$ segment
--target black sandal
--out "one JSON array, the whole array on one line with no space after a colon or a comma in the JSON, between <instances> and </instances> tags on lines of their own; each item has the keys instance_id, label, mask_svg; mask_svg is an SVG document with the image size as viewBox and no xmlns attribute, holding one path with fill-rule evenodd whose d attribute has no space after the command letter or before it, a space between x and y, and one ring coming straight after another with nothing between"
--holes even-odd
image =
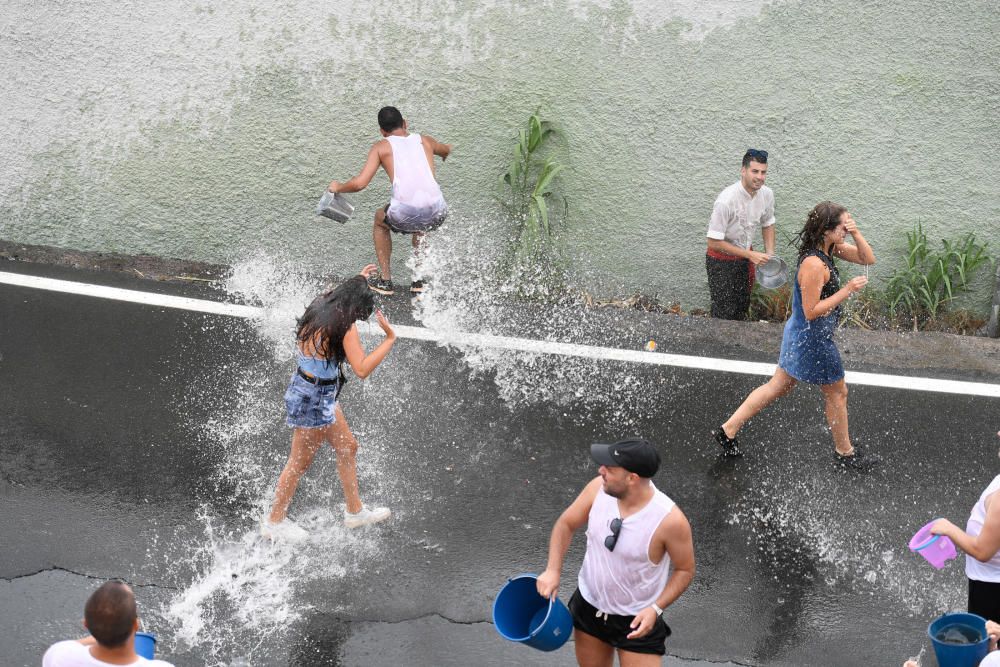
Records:
<instances>
[{"instance_id":1,"label":"black sandal","mask_svg":"<svg viewBox=\"0 0 1000 667\"><path fill-rule=\"evenodd\" d=\"M742 457L743 453L741 449L737 438L729 438L721 426L717 429L711 432L717 442L723 449L724 456L731 457Z\"/></svg>"},{"instance_id":2,"label":"black sandal","mask_svg":"<svg viewBox=\"0 0 1000 667\"><path fill-rule=\"evenodd\" d=\"M843 455L835 451L835 459L838 464L844 468L861 472L866 472L872 469L876 465L881 462L881 457L874 455L869 455L862 451L860 447L855 446L851 455Z\"/></svg>"}]
</instances>

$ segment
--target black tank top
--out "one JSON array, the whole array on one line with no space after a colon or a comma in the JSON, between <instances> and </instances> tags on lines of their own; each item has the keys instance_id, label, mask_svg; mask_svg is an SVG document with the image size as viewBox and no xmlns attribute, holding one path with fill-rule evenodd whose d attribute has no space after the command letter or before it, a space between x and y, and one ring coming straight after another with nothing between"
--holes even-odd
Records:
<instances>
[{"instance_id":1,"label":"black tank top","mask_svg":"<svg viewBox=\"0 0 1000 667\"><path fill-rule=\"evenodd\" d=\"M839 272L832 259L824 252L818 249L814 249L807 252L800 257L799 264L801 266L802 261L808 257L815 256L821 259L828 269L830 273L830 278L822 287L820 296L820 300L830 297L840 289L839 276ZM833 312L839 318L841 307L839 304Z\"/></svg>"}]
</instances>

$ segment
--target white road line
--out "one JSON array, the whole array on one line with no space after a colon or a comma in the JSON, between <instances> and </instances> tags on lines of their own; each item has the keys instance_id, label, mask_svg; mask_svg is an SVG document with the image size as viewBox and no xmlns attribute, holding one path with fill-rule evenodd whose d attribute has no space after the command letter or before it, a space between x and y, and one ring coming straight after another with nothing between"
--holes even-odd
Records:
<instances>
[{"instance_id":1,"label":"white road line","mask_svg":"<svg viewBox=\"0 0 1000 667\"><path fill-rule=\"evenodd\" d=\"M434 331L421 327L395 325L398 337L432 342L459 347L480 347L532 353L617 361L766 376L772 375L775 369L774 364L612 348L475 333L448 331ZM12 273L0 272L0 284L11 285L211 314L247 318L261 317L265 312L262 308L96 285ZM1000 397L1000 384L970 382L921 377L899 376L848 371L846 377L848 384L987 397ZM370 334L379 334L376 327Z\"/></svg>"}]
</instances>

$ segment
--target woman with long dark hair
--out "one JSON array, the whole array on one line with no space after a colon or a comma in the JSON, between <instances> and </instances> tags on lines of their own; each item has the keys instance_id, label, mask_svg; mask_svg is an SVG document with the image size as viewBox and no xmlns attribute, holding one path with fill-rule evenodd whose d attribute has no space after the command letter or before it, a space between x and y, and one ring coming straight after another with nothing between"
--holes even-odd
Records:
<instances>
[{"instance_id":1,"label":"woman with long dark hair","mask_svg":"<svg viewBox=\"0 0 1000 667\"><path fill-rule=\"evenodd\" d=\"M272 538L303 539L307 532L287 518L287 512L301 477L310 466L323 442L328 442L336 452L336 463L346 502L345 526L353 528L389 519L390 509L364 507L360 499L356 470L357 441L351 432L337 399L345 380L342 365L346 360L357 377L364 379L381 363L393 346L397 336L380 310L375 312L377 321L387 337L367 355L361 343L356 321L370 318L374 308L374 297L367 284L367 279L378 270L374 264L367 266L357 275L316 298L298 321L296 337L297 367L284 396L287 414L286 423L294 429L289 457L277 483L273 507L262 527L262 534Z\"/></svg>"},{"instance_id":2,"label":"woman with long dark hair","mask_svg":"<svg viewBox=\"0 0 1000 667\"><path fill-rule=\"evenodd\" d=\"M820 385L826 404L825 413L833 436L836 460L845 467L864 470L878 461L878 457L866 456L851 443L848 429L847 388L840 356L833 339L842 303L867 284L867 277L859 276L851 279L842 288L833 257L861 265L874 265L875 255L845 207L826 200L814 206L797 238L798 263L793 290L792 313L785 326L778 366L771 380L754 390L726 422L712 433L728 457L743 455L736 435L744 424L768 405L791 391L798 381ZM852 236L854 244L846 243L847 234Z\"/></svg>"}]
</instances>

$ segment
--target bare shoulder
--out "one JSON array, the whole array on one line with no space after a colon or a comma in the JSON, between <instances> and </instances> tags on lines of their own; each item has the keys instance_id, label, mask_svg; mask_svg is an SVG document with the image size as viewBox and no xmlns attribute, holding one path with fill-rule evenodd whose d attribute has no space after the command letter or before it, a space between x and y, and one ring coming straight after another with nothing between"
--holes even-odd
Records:
<instances>
[{"instance_id":1,"label":"bare shoulder","mask_svg":"<svg viewBox=\"0 0 1000 667\"><path fill-rule=\"evenodd\" d=\"M692 532L690 524L687 517L680 507L675 504L671 510L666 514L655 531L655 535L659 542L666 547L673 545L689 543L692 539Z\"/></svg>"},{"instance_id":2,"label":"bare shoulder","mask_svg":"<svg viewBox=\"0 0 1000 667\"><path fill-rule=\"evenodd\" d=\"M674 504L670 511L665 515L660 524L660 528L669 532L677 530L683 530L690 531L690 525L685 513L681 509L678 505Z\"/></svg>"},{"instance_id":3,"label":"bare shoulder","mask_svg":"<svg viewBox=\"0 0 1000 667\"><path fill-rule=\"evenodd\" d=\"M817 255L812 255L802 260L800 264L801 271L808 275L809 274L825 274L829 271L826 265Z\"/></svg>"},{"instance_id":4,"label":"bare shoulder","mask_svg":"<svg viewBox=\"0 0 1000 667\"><path fill-rule=\"evenodd\" d=\"M597 476L588 483L579 494L575 502L580 503L586 503L588 507L592 504L603 484L603 479L599 476Z\"/></svg>"},{"instance_id":5,"label":"bare shoulder","mask_svg":"<svg viewBox=\"0 0 1000 667\"><path fill-rule=\"evenodd\" d=\"M580 493L561 515L559 521L565 523L574 531L585 524L588 518L590 510L599 491L603 482L602 477L597 477L588 483Z\"/></svg>"},{"instance_id":6,"label":"bare shoulder","mask_svg":"<svg viewBox=\"0 0 1000 667\"><path fill-rule=\"evenodd\" d=\"M825 264L818 256L814 255L810 255L801 261L800 265L804 268L825 268Z\"/></svg>"},{"instance_id":7,"label":"bare shoulder","mask_svg":"<svg viewBox=\"0 0 1000 667\"><path fill-rule=\"evenodd\" d=\"M588 483L581 492L574 503L578 505L585 505L589 512L589 508L593 503L595 499L603 484L603 479L599 476L597 476Z\"/></svg>"}]
</instances>

